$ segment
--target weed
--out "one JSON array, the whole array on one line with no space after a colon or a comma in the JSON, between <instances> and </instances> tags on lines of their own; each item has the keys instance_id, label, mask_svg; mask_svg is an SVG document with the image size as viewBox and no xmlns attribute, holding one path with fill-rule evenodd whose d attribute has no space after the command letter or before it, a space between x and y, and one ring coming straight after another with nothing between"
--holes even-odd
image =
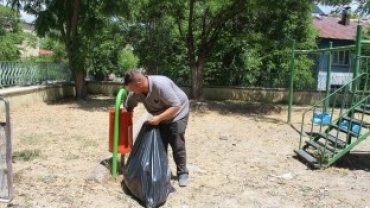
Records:
<instances>
[{"instance_id":1,"label":"weed","mask_svg":"<svg viewBox=\"0 0 370 208\"><path fill-rule=\"evenodd\" d=\"M49 175L47 176L40 176L39 175L38 180L46 184L50 184L56 182L57 180L57 176Z\"/></svg>"},{"instance_id":2,"label":"weed","mask_svg":"<svg viewBox=\"0 0 370 208\"><path fill-rule=\"evenodd\" d=\"M313 152L313 156L317 159L319 164L320 164L320 166L328 163L330 159L332 156L332 154L326 151L318 150L317 150Z\"/></svg>"},{"instance_id":3,"label":"weed","mask_svg":"<svg viewBox=\"0 0 370 208\"><path fill-rule=\"evenodd\" d=\"M27 150L17 151L13 153L13 158L16 159L23 161L29 161L34 159L40 157L41 153L40 155L40 150L36 149L37 150L31 150L25 149Z\"/></svg>"}]
</instances>

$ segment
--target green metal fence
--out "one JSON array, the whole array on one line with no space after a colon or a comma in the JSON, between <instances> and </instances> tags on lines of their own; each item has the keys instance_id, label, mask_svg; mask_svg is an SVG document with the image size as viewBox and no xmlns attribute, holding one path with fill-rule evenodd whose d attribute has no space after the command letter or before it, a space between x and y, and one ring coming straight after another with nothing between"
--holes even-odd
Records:
<instances>
[{"instance_id":1,"label":"green metal fence","mask_svg":"<svg viewBox=\"0 0 370 208\"><path fill-rule=\"evenodd\" d=\"M71 81L71 73L67 65L58 63L40 63L18 62L0 62L0 87L21 86L40 84L46 82L52 82Z\"/></svg>"}]
</instances>

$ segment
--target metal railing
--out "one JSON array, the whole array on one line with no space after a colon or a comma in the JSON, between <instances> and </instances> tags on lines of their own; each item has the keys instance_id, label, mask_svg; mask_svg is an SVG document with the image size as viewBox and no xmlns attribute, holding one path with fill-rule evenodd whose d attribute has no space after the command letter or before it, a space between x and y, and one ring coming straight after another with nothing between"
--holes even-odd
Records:
<instances>
[{"instance_id":1,"label":"metal railing","mask_svg":"<svg viewBox=\"0 0 370 208\"><path fill-rule=\"evenodd\" d=\"M307 121L307 114L312 118L310 121L310 129L308 134L310 140L315 138L315 135L311 135L314 130L315 125L317 132L327 134L328 131L325 126L329 124L333 124L340 125L344 120L342 116L351 115L354 109L361 105L367 104L369 102L368 79L369 75L365 73L360 75L355 78L350 82L336 90L323 99L319 101L303 112L302 117L300 139L299 145L299 149L302 149L303 137L307 132L303 129ZM317 113L321 114L324 113L328 113L329 117L327 123L323 122L323 121L316 125L314 121L314 115ZM353 91L349 90L351 85L356 82L356 86L362 86L361 89L354 93ZM364 121L363 115L359 120L361 125ZM334 137L338 138L338 131L336 136ZM352 132L347 132L348 136ZM335 151L337 151L337 147L335 147ZM351 127L353 125L350 123Z\"/></svg>"},{"instance_id":2,"label":"metal railing","mask_svg":"<svg viewBox=\"0 0 370 208\"><path fill-rule=\"evenodd\" d=\"M70 81L71 77L71 73L67 65L58 63L41 63L19 62L0 62L0 87L20 86L31 85L39 84L48 81L54 82L63 81Z\"/></svg>"}]
</instances>

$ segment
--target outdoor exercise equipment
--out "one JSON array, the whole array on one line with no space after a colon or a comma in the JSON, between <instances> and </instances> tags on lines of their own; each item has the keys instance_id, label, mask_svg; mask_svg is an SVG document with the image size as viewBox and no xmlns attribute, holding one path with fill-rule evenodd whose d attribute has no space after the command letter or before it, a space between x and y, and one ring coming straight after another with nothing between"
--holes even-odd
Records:
<instances>
[{"instance_id":1,"label":"outdoor exercise equipment","mask_svg":"<svg viewBox=\"0 0 370 208\"><path fill-rule=\"evenodd\" d=\"M298 157L310 166L314 168L325 168L331 165L341 158L349 153L352 149L370 136L370 87L369 78L370 56L362 55L362 44L370 44L370 41L362 40L362 25L357 25L356 45L343 46L339 47L331 47L326 49L310 50L293 50L293 59L294 53L307 54L321 52L328 52L348 50L354 51L355 59L352 80L337 89L333 91L329 90L330 76L330 67L326 82L326 97L320 100L303 112L301 125L299 147L298 149L294 150ZM309 125L306 116L313 116ZM359 73L361 66L361 74ZM287 120L290 121L290 116Z\"/></svg>"},{"instance_id":2,"label":"outdoor exercise equipment","mask_svg":"<svg viewBox=\"0 0 370 208\"><path fill-rule=\"evenodd\" d=\"M5 121L0 121L0 202L5 202L7 203L11 201L13 197L13 182L12 159L12 131L11 127L10 116L9 103L7 99L0 97L0 101L4 102L5 117Z\"/></svg>"},{"instance_id":3,"label":"outdoor exercise equipment","mask_svg":"<svg viewBox=\"0 0 370 208\"><path fill-rule=\"evenodd\" d=\"M113 153L112 162L112 166L111 173L116 180L117 172L117 156L119 152L121 156L121 163L123 166L124 154L131 152L133 144L132 131L132 112L126 112L120 108L122 101L125 101L127 96L127 91L123 88L118 91L118 93L116 97L115 108L109 111L109 151Z\"/></svg>"},{"instance_id":4,"label":"outdoor exercise equipment","mask_svg":"<svg viewBox=\"0 0 370 208\"><path fill-rule=\"evenodd\" d=\"M124 154L128 153L131 151L132 147L132 112L127 112L123 109L119 109L119 131L118 144L117 153ZM114 126L115 118L115 109L110 109L109 112L109 151L113 153L114 145L114 130L115 124Z\"/></svg>"}]
</instances>

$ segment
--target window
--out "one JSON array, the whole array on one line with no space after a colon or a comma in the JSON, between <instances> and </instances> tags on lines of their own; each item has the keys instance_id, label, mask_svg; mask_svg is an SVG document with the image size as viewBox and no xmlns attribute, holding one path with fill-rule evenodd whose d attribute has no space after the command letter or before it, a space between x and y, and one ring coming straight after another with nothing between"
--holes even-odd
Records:
<instances>
[{"instance_id":1,"label":"window","mask_svg":"<svg viewBox=\"0 0 370 208\"><path fill-rule=\"evenodd\" d=\"M333 52L332 61L333 64L344 65L348 65L349 63L350 58L350 54L348 50L344 50L346 51L335 51Z\"/></svg>"}]
</instances>

